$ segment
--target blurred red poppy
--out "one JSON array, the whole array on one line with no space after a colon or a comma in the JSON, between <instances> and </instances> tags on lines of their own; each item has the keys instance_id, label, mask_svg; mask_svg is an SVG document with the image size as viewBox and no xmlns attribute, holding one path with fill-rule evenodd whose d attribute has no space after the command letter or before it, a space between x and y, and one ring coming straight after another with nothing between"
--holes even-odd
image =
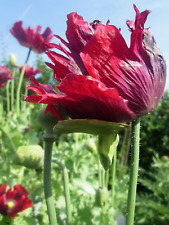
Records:
<instances>
[{"instance_id":1,"label":"blurred red poppy","mask_svg":"<svg viewBox=\"0 0 169 225\"><path fill-rule=\"evenodd\" d=\"M37 75L35 74L41 73L41 70L38 68L34 70L34 68L29 66L27 63L24 74L25 79L26 78L28 78L32 76L33 75ZM23 66L19 67L20 74L23 68Z\"/></svg>"},{"instance_id":2,"label":"blurred red poppy","mask_svg":"<svg viewBox=\"0 0 169 225\"><path fill-rule=\"evenodd\" d=\"M46 64L54 70L54 78L61 82L57 87L60 93L56 93L52 87L38 83L34 78L31 78L32 86L27 87L39 95L31 95L26 98L26 101L31 102L42 103L50 105L58 104L62 106L70 117L74 119L97 119L121 123L126 123L144 114L148 113L155 108L163 93L166 79L166 63L149 30L144 28L144 24L150 11L146 10L140 13L134 4L136 15L135 22L129 21L127 23L131 31L131 42L129 48L119 30L108 21L106 25L101 24L97 19L92 23L90 28L88 23L83 20L83 18L76 13L72 13L68 15L66 36L68 43L58 36L55 36L67 47L68 51L60 44L53 44L54 47L65 54L59 54L53 51L48 51L47 54L54 64L48 63Z\"/></svg>"},{"instance_id":3,"label":"blurred red poppy","mask_svg":"<svg viewBox=\"0 0 169 225\"><path fill-rule=\"evenodd\" d=\"M12 218L18 216L17 212L21 212L26 209L30 207L32 207L32 202L28 197L28 193L26 189L19 184L18 184L11 188L6 192L6 184L2 184L0 187L0 213L3 215L8 216Z\"/></svg>"},{"instance_id":4,"label":"blurred red poppy","mask_svg":"<svg viewBox=\"0 0 169 225\"><path fill-rule=\"evenodd\" d=\"M39 24L36 29L34 28L29 27L26 29L25 30L22 26L22 21L19 21L15 23L10 31L12 34L18 41L21 45L32 49L35 52L39 54L44 52L50 48L51 48L50 43L50 42L53 37L51 29L48 26L46 29L42 34L40 34L41 30L41 26Z\"/></svg>"},{"instance_id":5,"label":"blurred red poppy","mask_svg":"<svg viewBox=\"0 0 169 225\"><path fill-rule=\"evenodd\" d=\"M4 82L5 83L9 80L14 78L12 77L10 77L11 71L7 69L8 68L4 65L5 66L0 66L0 87L4 87L5 86Z\"/></svg>"}]
</instances>

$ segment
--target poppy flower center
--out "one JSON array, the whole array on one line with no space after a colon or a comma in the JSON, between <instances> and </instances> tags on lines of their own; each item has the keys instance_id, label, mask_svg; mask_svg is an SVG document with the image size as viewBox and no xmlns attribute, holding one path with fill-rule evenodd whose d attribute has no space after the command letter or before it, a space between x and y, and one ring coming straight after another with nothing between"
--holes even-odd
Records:
<instances>
[{"instance_id":1,"label":"poppy flower center","mask_svg":"<svg viewBox=\"0 0 169 225\"><path fill-rule=\"evenodd\" d=\"M6 202L6 204L8 207L8 213L12 211L15 205L14 201L10 201Z\"/></svg>"}]
</instances>

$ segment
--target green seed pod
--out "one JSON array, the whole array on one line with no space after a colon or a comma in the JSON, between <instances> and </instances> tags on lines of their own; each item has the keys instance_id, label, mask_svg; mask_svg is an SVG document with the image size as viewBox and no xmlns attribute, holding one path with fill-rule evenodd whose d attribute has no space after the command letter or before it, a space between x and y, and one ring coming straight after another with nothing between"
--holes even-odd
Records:
<instances>
[{"instance_id":1,"label":"green seed pod","mask_svg":"<svg viewBox=\"0 0 169 225\"><path fill-rule=\"evenodd\" d=\"M20 146L17 150L14 159L15 164L17 165L21 165L31 169L37 169L42 167L43 165L44 154L44 150L42 149L40 145L30 145L28 146Z\"/></svg>"},{"instance_id":2,"label":"green seed pod","mask_svg":"<svg viewBox=\"0 0 169 225\"><path fill-rule=\"evenodd\" d=\"M101 189L103 188L99 188L96 192L96 204L99 206L104 206L107 201L108 201L109 197L109 193L107 189L108 188Z\"/></svg>"}]
</instances>

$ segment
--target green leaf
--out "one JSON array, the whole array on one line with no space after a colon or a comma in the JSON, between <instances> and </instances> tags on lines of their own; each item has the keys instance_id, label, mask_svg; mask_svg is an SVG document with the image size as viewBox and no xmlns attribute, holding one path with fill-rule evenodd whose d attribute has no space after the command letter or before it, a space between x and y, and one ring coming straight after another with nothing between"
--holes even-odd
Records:
<instances>
[{"instance_id":1,"label":"green leaf","mask_svg":"<svg viewBox=\"0 0 169 225\"><path fill-rule=\"evenodd\" d=\"M109 134L113 134L128 126L127 124L122 124L105 121L100 120L88 119L73 119L71 120L67 120L59 121L54 127L54 131L56 134L69 133L85 133L97 135Z\"/></svg>"}]
</instances>

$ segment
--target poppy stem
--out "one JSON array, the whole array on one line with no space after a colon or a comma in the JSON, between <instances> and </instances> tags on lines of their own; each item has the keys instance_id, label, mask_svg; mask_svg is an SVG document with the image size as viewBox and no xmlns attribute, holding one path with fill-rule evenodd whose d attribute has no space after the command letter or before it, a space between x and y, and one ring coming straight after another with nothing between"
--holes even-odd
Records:
<instances>
[{"instance_id":1,"label":"poppy stem","mask_svg":"<svg viewBox=\"0 0 169 225\"><path fill-rule=\"evenodd\" d=\"M23 80L24 74L28 60L30 56L31 51L31 47L28 52L28 54L24 65L21 72L18 86L17 93L17 99L16 97L17 101L17 115L21 114L20 113L20 96L21 88Z\"/></svg>"},{"instance_id":2,"label":"poppy stem","mask_svg":"<svg viewBox=\"0 0 169 225\"><path fill-rule=\"evenodd\" d=\"M70 194L69 187L69 180L68 173L66 167L64 167L63 172L64 185L65 193L66 208L67 214L67 220L68 224L71 224L72 223L72 219L71 206Z\"/></svg>"},{"instance_id":3,"label":"poppy stem","mask_svg":"<svg viewBox=\"0 0 169 225\"><path fill-rule=\"evenodd\" d=\"M105 171L103 167L101 169L101 188L104 189L105 187Z\"/></svg>"},{"instance_id":4,"label":"poppy stem","mask_svg":"<svg viewBox=\"0 0 169 225\"><path fill-rule=\"evenodd\" d=\"M106 188L108 188L109 180L109 168L105 173L105 184Z\"/></svg>"},{"instance_id":5,"label":"poppy stem","mask_svg":"<svg viewBox=\"0 0 169 225\"><path fill-rule=\"evenodd\" d=\"M98 185L100 188L102 183L101 178L101 166L99 156L97 155L98 171Z\"/></svg>"},{"instance_id":6,"label":"poppy stem","mask_svg":"<svg viewBox=\"0 0 169 225\"><path fill-rule=\"evenodd\" d=\"M64 187L64 191L66 206L67 220L67 224L71 224L72 223L72 219L71 204L70 194L69 185L69 178L68 174L67 169L64 165L63 163L56 159L51 160L58 165L59 165L59 166L62 171L63 175Z\"/></svg>"},{"instance_id":7,"label":"poppy stem","mask_svg":"<svg viewBox=\"0 0 169 225\"><path fill-rule=\"evenodd\" d=\"M7 81L6 88L6 92L7 106L7 113L9 113L10 109L10 96L9 91L10 85L10 81Z\"/></svg>"},{"instance_id":8,"label":"poppy stem","mask_svg":"<svg viewBox=\"0 0 169 225\"><path fill-rule=\"evenodd\" d=\"M112 177L111 180L111 188L112 200L112 204L114 207L114 202L115 188L115 182L116 168L116 162L117 156L116 149L113 156L113 160L111 168Z\"/></svg>"},{"instance_id":9,"label":"poppy stem","mask_svg":"<svg viewBox=\"0 0 169 225\"><path fill-rule=\"evenodd\" d=\"M49 138L44 138L45 142L44 160L44 190L46 202L48 214L49 220L49 224L52 225L57 225L56 211L55 210L54 199L52 195L51 175L51 164L52 152L53 144L54 140Z\"/></svg>"},{"instance_id":10,"label":"poppy stem","mask_svg":"<svg viewBox=\"0 0 169 225\"><path fill-rule=\"evenodd\" d=\"M133 144L131 152L131 158L130 173L129 190L128 195L127 214L127 221L126 225L133 225L134 223L135 205L136 197L137 183L139 164L139 150L140 132L140 118L139 118L132 122L133 140Z\"/></svg>"},{"instance_id":11,"label":"poppy stem","mask_svg":"<svg viewBox=\"0 0 169 225\"><path fill-rule=\"evenodd\" d=\"M15 82L15 78L14 80L16 68L14 67L12 70L12 76L13 78L11 82L11 111L13 111L14 101L14 96Z\"/></svg>"}]
</instances>

